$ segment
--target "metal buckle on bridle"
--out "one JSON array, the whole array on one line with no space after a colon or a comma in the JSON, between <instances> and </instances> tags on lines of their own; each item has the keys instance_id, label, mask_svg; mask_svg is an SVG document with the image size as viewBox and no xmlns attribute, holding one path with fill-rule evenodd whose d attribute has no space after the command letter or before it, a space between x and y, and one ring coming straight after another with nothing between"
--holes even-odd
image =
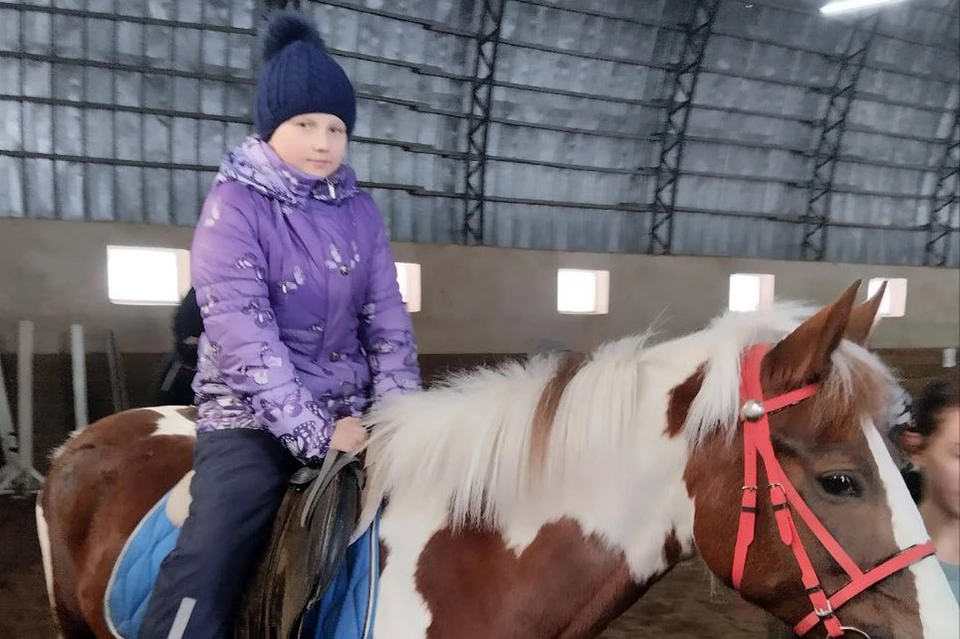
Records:
<instances>
[{"instance_id":1,"label":"metal buckle on bridle","mask_svg":"<svg viewBox=\"0 0 960 639\"><path fill-rule=\"evenodd\" d=\"M813 608L816 614L820 619L823 619L834 616L834 612L828 600L827 602L827 606L825 610L817 608Z\"/></svg>"}]
</instances>

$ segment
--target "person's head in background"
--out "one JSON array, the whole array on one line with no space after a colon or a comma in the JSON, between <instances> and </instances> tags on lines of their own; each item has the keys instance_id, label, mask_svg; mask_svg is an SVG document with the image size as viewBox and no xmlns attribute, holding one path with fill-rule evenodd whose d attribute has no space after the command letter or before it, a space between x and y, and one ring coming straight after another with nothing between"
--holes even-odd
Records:
<instances>
[{"instance_id":1,"label":"person's head in background","mask_svg":"<svg viewBox=\"0 0 960 639\"><path fill-rule=\"evenodd\" d=\"M900 434L900 444L922 475L920 501L922 511L936 508L943 516L960 520L960 384L956 375L927 384L914 405L914 424Z\"/></svg>"},{"instance_id":2,"label":"person's head in background","mask_svg":"<svg viewBox=\"0 0 960 639\"><path fill-rule=\"evenodd\" d=\"M915 422L901 433L900 444L919 472L919 510L931 539L936 546L936 553L955 596L960 603L960 385L955 374L950 377L931 383L924 388L914 405Z\"/></svg>"},{"instance_id":3,"label":"person's head in background","mask_svg":"<svg viewBox=\"0 0 960 639\"><path fill-rule=\"evenodd\" d=\"M201 312L197 300L195 290L191 287L175 311L172 324L175 341L175 348L183 364L191 368L196 368L198 358L197 349L200 337L203 332L203 322Z\"/></svg>"}]
</instances>

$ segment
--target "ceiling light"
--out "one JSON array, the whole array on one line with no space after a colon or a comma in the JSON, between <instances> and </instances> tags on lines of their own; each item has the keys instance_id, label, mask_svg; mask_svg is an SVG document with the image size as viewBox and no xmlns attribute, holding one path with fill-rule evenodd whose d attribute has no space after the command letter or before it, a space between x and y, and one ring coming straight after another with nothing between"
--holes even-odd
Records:
<instances>
[{"instance_id":1,"label":"ceiling light","mask_svg":"<svg viewBox=\"0 0 960 639\"><path fill-rule=\"evenodd\" d=\"M821 7L821 13L825 15L835 15L866 8L877 7L902 2L905 0L835 0Z\"/></svg>"}]
</instances>

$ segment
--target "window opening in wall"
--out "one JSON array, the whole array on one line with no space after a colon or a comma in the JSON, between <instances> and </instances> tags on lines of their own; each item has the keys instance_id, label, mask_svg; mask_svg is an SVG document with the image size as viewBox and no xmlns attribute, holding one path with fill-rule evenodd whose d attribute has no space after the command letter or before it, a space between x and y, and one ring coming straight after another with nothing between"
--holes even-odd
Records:
<instances>
[{"instance_id":1,"label":"window opening in wall","mask_svg":"<svg viewBox=\"0 0 960 639\"><path fill-rule=\"evenodd\" d=\"M107 246L107 273L108 295L111 302L120 305L177 305L189 288L189 251L180 249L122 246Z\"/></svg>"},{"instance_id":2,"label":"window opening in wall","mask_svg":"<svg viewBox=\"0 0 960 639\"><path fill-rule=\"evenodd\" d=\"M877 314L881 317L903 317L905 312L907 289L907 280L903 278L874 278L869 281L867 294L868 298L873 296L879 289L883 282L887 282L887 286Z\"/></svg>"},{"instance_id":3,"label":"window opening in wall","mask_svg":"<svg viewBox=\"0 0 960 639\"><path fill-rule=\"evenodd\" d=\"M421 311L421 269L420 264L396 262L397 275L397 279L401 295L408 312L413 313Z\"/></svg>"},{"instance_id":4,"label":"window opening in wall","mask_svg":"<svg viewBox=\"0 0 960 639\"><path fill-rule=\"evenodd\" d=\"M774 275L768 274L739 273L730 275L729 282L729 291L728 306L729 310L737 312L750 312L770 309L773 305L775 281Z\"/></svg>"},{"instance_id":5,"label":"window opening in wall","mask_svg":"<svg viewBox=\"0 0 960 639\"><path fill-rule=\"evenodd\" d=\"M609 310L609 271L601 270L567 269L559 269L557 279L557 311L564 314L607 314Z\"/></svg>"}]
</instances>

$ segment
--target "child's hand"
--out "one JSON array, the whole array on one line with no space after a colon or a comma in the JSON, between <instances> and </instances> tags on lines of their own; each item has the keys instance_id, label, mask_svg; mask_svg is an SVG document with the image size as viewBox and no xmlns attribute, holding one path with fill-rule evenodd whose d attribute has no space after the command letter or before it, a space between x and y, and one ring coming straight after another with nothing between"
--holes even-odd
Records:
<instances>
[{"instance_id":1,"label":"child's hand","mask_svg":"<svg viewBox=\"0 0 960 639\"><path fill-rule=\"evenodd\" d=\"M335 429L330 442L330 448L350 454L356 452L367 440L368 434L358 418L354 417L346 417L336 422Z\"/></svg>"}]
</instances>

